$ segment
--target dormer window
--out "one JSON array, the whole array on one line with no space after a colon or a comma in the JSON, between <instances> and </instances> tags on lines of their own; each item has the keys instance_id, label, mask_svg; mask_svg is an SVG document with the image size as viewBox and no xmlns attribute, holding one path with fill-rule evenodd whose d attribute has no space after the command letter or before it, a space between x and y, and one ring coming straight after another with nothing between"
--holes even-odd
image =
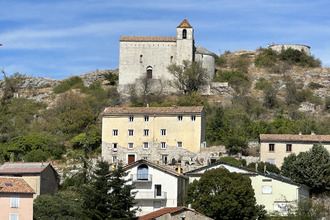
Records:
<instances>
[{"instance_id":1,"label":"dormer window","mask_svg":"<svg viewBox=\"0 0 330 220\"><path fill-rule=\"evenodd\" d=\"M187 39L187 30L185 29L183 29L182 33L182 37L183 39Z\"/></svg>"}]
</instances>

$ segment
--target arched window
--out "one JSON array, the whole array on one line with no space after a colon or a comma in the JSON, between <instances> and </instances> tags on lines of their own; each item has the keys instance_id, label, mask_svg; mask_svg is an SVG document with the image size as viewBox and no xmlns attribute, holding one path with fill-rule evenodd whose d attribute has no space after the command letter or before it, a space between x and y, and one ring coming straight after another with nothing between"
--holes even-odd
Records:
<instances>
[{"instance_id":1,"label":"arched window","mask_svg":"<svg viewBox=\"0 0 330 220\"><path fill-rule=\"evenodd\" d=\"M148 180L148 166L144 164L143 164L139 166L137 170L137 179L140 180Z\"/></svg>"},{"instance_id":2,"label":"arched window","mask_svg":"<svg viewBox=\"0 0 330 220\"><path fill-rule=\"evenodd\" d=\"M142 63L143 59L142 61L143 55L141 53L140 58L140 63Z\"/></svg>"},{"instance_id":3,"label":"arched window","mask_svg":"<svg viewBox=\"0 0 330 220\"><path fill-rule=\"evenodd\" d=\"M182 38L185 39L187 38L187 30L185 29L183 29L182 34Z\"/></svg>"},{"instance_id":4,"label":"arched window","mask_svg":"<svg viewBox=\"0 0 330 220\"><path fill-rule=\"evenodd\" d=\"M170 56L170 63L173 63L173 56Z\"/></svg>"},{"instance_id":5,"label":"arched window","mask_svg":"<svg viewBox=\"0 0 330 220\"><path fill-rule=\"evenodd\" d=\"M150 66L148 66L146 70L147 74L147 78L150 79L152 78L152 67Z\"/></svg>"}]
</instances>

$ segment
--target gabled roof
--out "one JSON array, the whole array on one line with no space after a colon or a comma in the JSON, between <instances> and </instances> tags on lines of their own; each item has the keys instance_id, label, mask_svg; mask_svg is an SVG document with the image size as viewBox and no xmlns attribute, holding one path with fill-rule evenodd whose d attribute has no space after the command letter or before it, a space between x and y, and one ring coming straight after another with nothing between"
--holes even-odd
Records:
<instances>
[{"instance_id":1,"label":"gabled roof","mask_svg":"<svg viewBox=\"0 0 330 220\"><path fill-rule=\"evenodd\" d=\"M330 142L330 135L301 135L283 134L260 134L260 140L261 142L272 141L282 141L291 142L289 141L296 142Z\"/></svg>"},{"instance_id":2,"label":"gabled roof","mask_svg":"<svg viewBox=\"0 0 330 220\"><path fill-rule=\"evenodd\" d=\"M35 193L33 189L25 182L23 178L19 177L0 177L0 193Z\"/></svg>"},{"instance_id":3,"label":"gabled roof","mask_svg":"<svg viewBox=\"0 0 330 220\"><path fill-rule=\"evenodd\" d=\"M152 167L157 169L174 176L187 179L189 178L187 177L182 174L181 174L174 170L168 168L168 167L158 164L152 162L144 159L143 159L136 161L122 168L125 170L131 169L132 168L141 164L145 164Z\"/></svg>"},{"instance_id":4,"label":"gabled roof","mask_svg":"<svg viewBox=\"0 0 330 220\"><path fill-rule=\"evenodd\" d=\"M203 110L204 106L174 106L172 107L108 107L104 109L103 115L118 115L122 114L126 115L135 114L200 114Z\"/></svg>"},{"instance_id":5,"label":"gabled roof","mask_svg":"<svg viewBox=\"0 0 330 220\"><path fill-rule=\"evenodd\" d=\"M201 175L205 172L201 172L206 170L215 169L213 168L222 164L236 168L241 170L245 172L240 172L240 174L248 176L260 175L265 177L270 178L283 182L294 185L298 186L302 186L306 188L308 188L307 186L295 182L289 178L281 175L266 171L266 173L264 173L253 171L243 167L239 167L228 163L222 162L219 162L215 163L205 166L202 167L185 173L185 175L192 175L190 176L197 175Z\"/></svg>"},{"instance_id":6,"label":"gabled roof","mask_svg":"<svg viewBox=\"0 0 330 220\"><path fill-rule=\"evenodd\" d=\"M41 173L46 167L50 165L49 163L43 162L5 162L0 168L0 174L24 174Z\"/></svg>"},{"instance_id":7,"label":"gabled roof","mask_svg":"<svg viewBox=\"0 0 330 220\"><path fill-rule=\"evenodd\" d=\"M185 18L177 28L192 28L192 27L186 19Z\"/></svg>"},{"instance_id":8,"label":"gabled roof","mask_svg":"<svg viewBox=\"0 0 330 220\"><path fill-rule=\"evenodd\" d=\"M211 52L205 48L201 46L196 46L196 54L201 54L213 56L215 56L217 55Z\"/></svg>"},{"instance_id":9,"label":"gabled roof","mask_svg":"<svg viewBox=\"0 0 330 220\"><path fill-rule=\"evenodd\" d=\"M120 39L121 42L176 42L176 37L166 37L148 36L121 36Z\"/></svg>"},{"instance_id":10,"label":"gabled roof","mask_svg":"<svg viewBox=\"0 0 330 220\"><path fill-rule=\"evenodd\" d=\"M169 214L173 214L180 211L191 211L199 215L204 215L196 211L183 206L179 206L181 207L169 207L158 210L145 215L138 218L138 220L151 220L153 219L169 213Z\"/></svg>"}]
</instances>

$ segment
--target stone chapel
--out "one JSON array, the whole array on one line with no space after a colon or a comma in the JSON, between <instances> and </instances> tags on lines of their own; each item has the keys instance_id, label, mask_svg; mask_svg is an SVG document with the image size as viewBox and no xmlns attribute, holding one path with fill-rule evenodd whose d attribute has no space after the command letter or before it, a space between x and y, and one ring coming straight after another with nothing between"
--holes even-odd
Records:
<instances>
[{"instance_id":1,"label":"stone chapel","mask_svg":"<svg viewBox=\"0 0 330 220\"><path fill-rule=\"evenodd\" d=\"M191 62L200 62L203 68L207 69L208 74L210 79L212 79L215 71L214 58L215 54L199 46L195 46L194 41L194 29L185 18L176 29L176 37L162 37L140 36L120 36L120 43L119 66L119 80L118 91L125 93L131 84L137 84L141 78L145 77L152 80L155 84L159 83L163 84L174 79L174 76L168 72L167 67L172 64L182 65L183 61L187 60ZM171 92L170 88L166 87L163 93Z\"/></svg>"}]
</instances>

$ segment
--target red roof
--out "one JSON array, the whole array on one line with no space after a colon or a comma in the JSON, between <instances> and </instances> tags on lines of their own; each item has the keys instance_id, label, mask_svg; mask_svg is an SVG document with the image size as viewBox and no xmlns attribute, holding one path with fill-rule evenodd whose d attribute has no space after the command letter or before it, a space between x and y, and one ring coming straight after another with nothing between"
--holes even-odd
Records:
<instances>
[{"instance_id":1,"label":"red roof","mask_svg":"<svg viewBox=\"0 0 330 220\"><path fill-rule=\"evenodd\" d=\"M0 193L35 193L33 189L25 182L23 178L19 177L0 177Z\"/></svg>"},{"instance_id":2,"label":"red roof","mask_svg":"<svg viewBox=\"0 0 330 220\"><path fill-rule=\"evenodd\" d=\"M192 114L201 113L203 109L203 106L175 106L173 107L111 107L105 108L104 113L105 114Z\"/></svg>"},{"instance_id":3,"label":"red roof","mask_svg":"<svg viewBox=\"0 0 330 220\"><path fill-rule=\"evenodd\" d=\"M270 141L288 141L307 142L330 142L330 135L301 135L283 134L260 134L260 140L261 142Z\"/></svg>"},{"instance_id":4,"label":"red roof","mask_svg":"<svg viewBox=\"0 0 330 220\"><path fill-rule=\"evenodd\" d=\"M178 27L179 28L192 28L192 27L186 19L184 19Z\"/></svg>"},{"instance_id":5,"label":"red roof","mask_svg":"<svg viewBox=\"0 0 330 220\"><path fill-rule=\"evenodd\" d=\"M204 215L196 211L183 206L178 206L180 207L169 207L161 209L145 215L138 218L138 220L151 220L153 219L169 213L171 213L171 214L182 210L186 210L191 211L197 214L202 215Z\"/></svg>"},{"instance_id":6,"label":"red roof","mask_svg":"<svg viewBox=\"0 0 330 220\"><path fill-rule=\"evenodd\" d=\"M7 174L26 173L40 173L49 165L51 165L49 163L41 162L13 162L15 163L9 162L5 162L0 168L0 174Z\"/></svg>"}]
</instances>

